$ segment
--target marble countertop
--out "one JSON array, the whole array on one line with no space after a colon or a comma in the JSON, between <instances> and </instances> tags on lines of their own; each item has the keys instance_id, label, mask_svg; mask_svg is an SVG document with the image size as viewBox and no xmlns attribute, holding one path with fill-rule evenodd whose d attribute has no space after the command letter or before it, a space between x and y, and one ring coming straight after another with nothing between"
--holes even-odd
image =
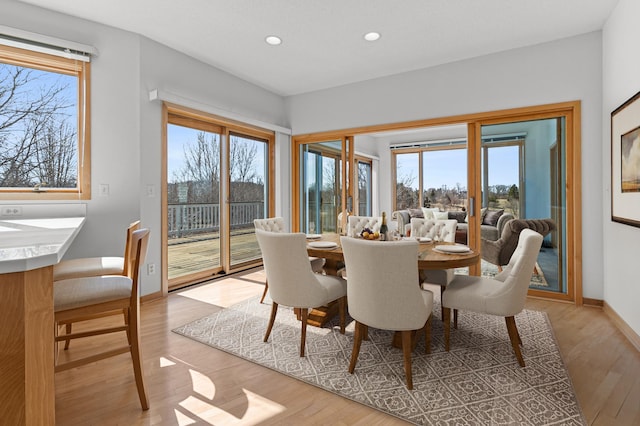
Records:
<instances>
[{"instance_id":1,"label":"marble countertop","mask_svg":"<svg viewBox=\"0 0 640 426\"><path fill-rule=\"evenodd\" d=\"M57 218L0 219L0 273L22 272L56 264L60 261L84 224L85 217L61 217Z\"/></svg>"}]
</instances>

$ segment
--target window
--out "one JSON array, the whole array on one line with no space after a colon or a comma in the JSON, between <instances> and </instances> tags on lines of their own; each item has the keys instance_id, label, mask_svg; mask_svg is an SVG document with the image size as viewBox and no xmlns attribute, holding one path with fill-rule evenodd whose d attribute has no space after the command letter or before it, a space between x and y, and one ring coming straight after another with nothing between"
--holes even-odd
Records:
<instances>
[{"instance_id":1,"label":"window","mask_svg":"<svg viewBox=\"0 0 640 426\"><path fill-rule=\"evenodd\" d=\"M88 104L89 62L12 47L0 45L0 199L90 199L90 159L88 118L86 111Z\"/></svg>"}]
</instances>

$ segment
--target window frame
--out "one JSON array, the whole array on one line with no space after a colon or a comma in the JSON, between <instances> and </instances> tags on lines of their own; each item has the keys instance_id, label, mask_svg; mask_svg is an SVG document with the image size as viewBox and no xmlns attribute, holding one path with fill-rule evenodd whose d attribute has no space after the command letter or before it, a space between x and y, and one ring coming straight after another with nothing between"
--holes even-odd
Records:
<instances>
[{"instance_id":1,"label":"window frame","mask_svg":"<svg viewBox=\"0 0 640 426\"><path fill-rule=\"evenodd\" d=\"M38 191L33 188L14 188L0 187L0 200L90 200L91 196L90 104L90 62L81 61L4 45L0 45L0 62L12 65L73 76L77 78L78 89L77 112L77 174L77 186L73 188L48 188Z\"/></svg>"}]
</instances>

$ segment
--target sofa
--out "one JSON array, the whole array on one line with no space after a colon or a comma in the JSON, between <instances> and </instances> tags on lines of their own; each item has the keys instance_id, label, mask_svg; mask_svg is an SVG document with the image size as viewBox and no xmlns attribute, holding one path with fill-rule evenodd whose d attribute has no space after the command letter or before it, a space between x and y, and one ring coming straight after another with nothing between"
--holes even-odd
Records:
<instances>
[{"instance_id":1,"label":"sofa","mask_svg":"<svg viewBox=\"0 0 640 426\"><path fill-rule=\"evenodd\" d=\"M400 233L405 234L407 227L410 227L410 221L412 217L420 217L430 219L456 219L458 223L456 233L456 242L466 244L467 240L466 234L468 227L466 211L452 211L442 212L435 208L423 208L419 209L406 209L392 212L391 220L397 221L397 228ZM495 241L499 239L506 223L515 217L510 213L506 213L501 209L491 209L483 208L481 211L482 218L481 227L481 238L488 240Z\"/></svg>"}]
</instances>

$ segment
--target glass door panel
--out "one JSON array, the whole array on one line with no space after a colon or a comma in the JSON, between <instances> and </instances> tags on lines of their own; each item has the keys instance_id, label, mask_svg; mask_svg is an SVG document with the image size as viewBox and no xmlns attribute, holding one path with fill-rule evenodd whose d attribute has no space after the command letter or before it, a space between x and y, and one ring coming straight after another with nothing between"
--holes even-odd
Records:
<instances>
[{"instance_id":1,"label":"glass door panel","mask_svg":"<svg viewBox=\"0 0 640 426\"><path fill-rule=\"evenodd\" d=\"M220 133L168 123L167 130L167 193L168 277L170 281L191 276L214 274L221 269L220 244Z\"/></svg>"},{"instance_id":2,"label":"glass door panel","mask_svg":"<svg viewBox=\"0 0 640 426\"><path fill-rule=\"evenodd\" d=\"M482 207L491 210L503 210L503 214L512 214L515 218L526 219L536 219L553 218L558 229L545 236L531 283L530 289L561 293L567 293L566 236L563 231L566 227L566 150L565 117L553 118L482 126L481 158L482 170ZM484 215L483 226L489 225Z\"/></svg>"},{"instance_id":3,"label":"glass door panel","mask_svg":"<svg viewBox=\"0 0 640 426\"><path fill-rule=\"evenodd\" d=\"M338 232L338 221L343 202L342 198L343 178L342 141L328 141L300 145L300 174L301 178L300 191L300 227L302 232L311 233L333 233Z\"/></svg>"},{"instance_id":4,"label":"glass door panel","mask_svg":"<svg viewBox=\"0 0 640 426\"><path fill-rule=\"evenodd\" d=\"M358 160L357 164L358 180L357 203L357 209L355 213L362 216L372 216L372 165L370 161L366 161Z\"/></svg>"},{"instance_id":5,"label":"glass door panel","mask_svg":"<svg viewBox=\"0 0 640 426\"><path fill-rule=\"evenodd\" d=\"M395 155L396 191L396 203L395 210L401 210L411 208L420 208L419 180L420 172L420 158L419 153L414 152L412 153L399 153Z\"/></svg>"},{"instance_id":6,"label":"glass door panel","mask_svg":"<svg viewBox=\"0 0 640 426\"><path fill-rule=\"evenodd\" d=\"M255 236L254 219L267 217L268 211L267 195L268 187L268 141L239 134L231 133L229 137L229 168L230 172L229 193L230 247L230 263L232 267L247 262L261 259L261 253Z\"/></svg>"}]
</instances>

